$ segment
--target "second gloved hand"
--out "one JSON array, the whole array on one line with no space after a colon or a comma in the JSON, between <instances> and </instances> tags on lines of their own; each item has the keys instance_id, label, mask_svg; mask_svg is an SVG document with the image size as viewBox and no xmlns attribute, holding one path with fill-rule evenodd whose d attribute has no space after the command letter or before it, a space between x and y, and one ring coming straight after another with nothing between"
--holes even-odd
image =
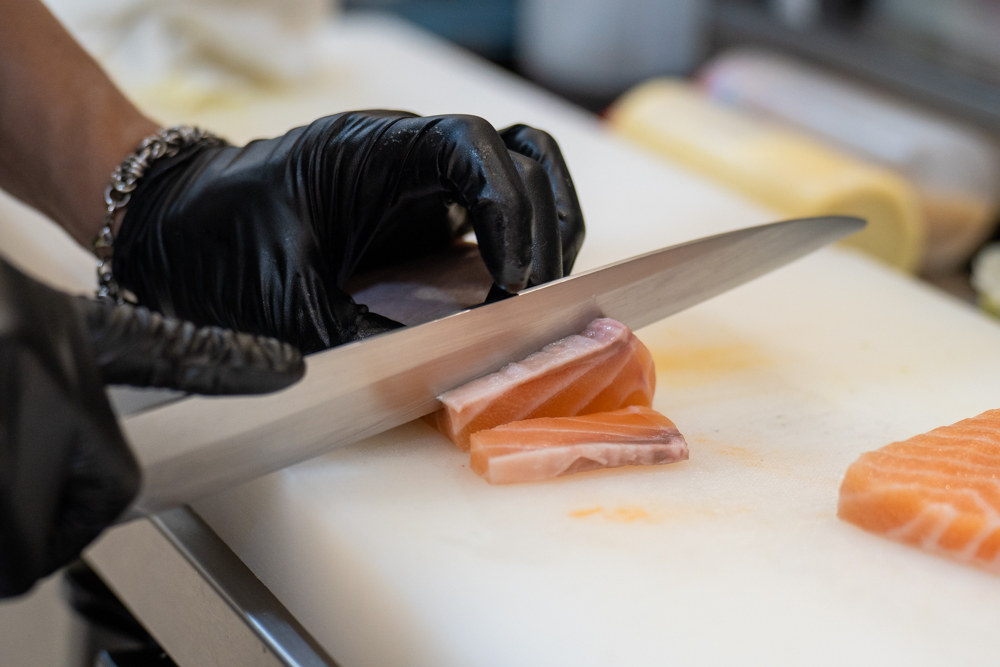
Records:
<instances>
[{"instance_id":1,"label":"second gloved hand","mask_svg":"<svg viewBox=\"0 0 1000 667\"><path fill-rule=\"evenodd\" d=\"M141 474L105 396L104 384L128 384L210 394L257 394L276 390L296 382L306 371L300 353L288 344L213 327L201 328L138 308L71 296L44 286L0 259L0 598L28 591L35 581L70 561L125 510L138 489Z\"/></svg>"},{"instance_id":2,"label":"second gloved hand","mask_svg":"<svg viewBox=\"0 0 1000 667\"><path fill-rule=\"evenodd\" d=\"M584 223L571 178L555 141L546 133L520 124L499 132L482 119L470 116L420 117L396 111L360 111L327 117L275 139L255 141L244 147L197 147L154 163L132 196L114 247L114 272L118 282L147 307L200 324L212 324L280 338L309 353L400 326L354 302L341 288L356 269L383 265L437 251L470 226L475 230L483 259L496 284L509 293L567 275L584 240Z\"/></svg>"}]
</instances>

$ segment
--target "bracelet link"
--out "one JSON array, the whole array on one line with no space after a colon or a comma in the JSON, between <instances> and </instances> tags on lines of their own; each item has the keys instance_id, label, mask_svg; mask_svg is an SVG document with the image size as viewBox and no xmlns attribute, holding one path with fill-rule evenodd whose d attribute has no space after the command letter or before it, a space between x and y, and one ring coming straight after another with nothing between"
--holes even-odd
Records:
<instances>
[{"instance_id":1,"label":"bracelet link","mask_svg":"<svg viewBox=\"0 0 1000 667\"><path fill-rule=\"evenodd\" d=\"M182 150L196 145L209 146L225 146L229 143L206 130L193 126L178 125L170 128L162 128L141 142L134 153L130 154L112 173L111 182L104 192L104 198L107 208L103 225L92 243L92 249L98 260L97 270L98 284L97 297L111 299L120 304L127 300L134 303L136 299L131 293L121 288L113 276L112 263L114 238L113 227L115 215L127 206L138 183L152 163L158 159L176 155Z\"/></svg>"}]
</instances>

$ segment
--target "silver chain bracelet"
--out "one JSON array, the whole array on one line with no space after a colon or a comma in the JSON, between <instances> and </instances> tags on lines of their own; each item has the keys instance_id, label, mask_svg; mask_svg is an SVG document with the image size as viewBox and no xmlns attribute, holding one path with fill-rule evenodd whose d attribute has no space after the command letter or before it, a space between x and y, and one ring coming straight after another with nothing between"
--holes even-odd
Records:
<instances>
[{"instance_id":1,"label":"silver chain bracelet","mask_svg":"<svg viewBox=\"0 0 1000 667\"><path fill-rule=\"evenodd\" d=\"M106 188L104 196L107 209L103 224L92 244L92 249L98 260L97 272L98 280L97 297L110 298L120 304L127 300L135 302L135 297L121 288L114 277L112 267L114 236L112 227L116 213L126 207L139 181L153 162L161 158L175 156L183 149L197 145L212 146L228 145L226 141L211 133L198 127L180 125L168 128L162 128L142 141L134 153L128 156L112 173L110 185Z\"/></svg>"}]
</instances>

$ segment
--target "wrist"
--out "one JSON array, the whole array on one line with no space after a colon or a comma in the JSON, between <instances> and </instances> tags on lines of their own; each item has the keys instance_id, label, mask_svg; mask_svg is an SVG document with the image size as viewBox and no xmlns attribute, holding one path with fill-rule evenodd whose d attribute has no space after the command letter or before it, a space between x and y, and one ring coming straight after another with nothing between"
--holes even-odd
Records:
<instances>
[{"instance_id":1,"label":"wrist","mask_svg":"<svg viewBox=\"0 0 1000 667\"><path fill-rule=\"evenodd\" d=\"M135 301L135 296L121 288L114 276L113 261L115 238L133 194L154 162L177 155L181 150L198 147L224 146L228 143L213 134L193 126L176 126L159 129L144 138L133 152L129 153L112 172L104 195L105 208L100 227L95 234L90 246L98 259L97 273L98 277L98 296L114 299L120 303L124 300Z\"/></svg>"},{"instance_id":2,"label":"wrist","mask_svg":"<svg viewBox=\"0 0 1000 667\"><path fill-rule=\"evenodd\" d=\"M109 184L114 171L128 155L132 154L143 140L157 131L160 126L137 114L137 118L117 129L106 132L90 140L91 166L86 173L81 173L71 189L72 200L66 202L67 208L58 221L79 243L89 250L94 239L104 225L108 207L105 201L105 191ZM124 214L119 213L116 217L115 232Z\"/></svg>"}]
</instances>

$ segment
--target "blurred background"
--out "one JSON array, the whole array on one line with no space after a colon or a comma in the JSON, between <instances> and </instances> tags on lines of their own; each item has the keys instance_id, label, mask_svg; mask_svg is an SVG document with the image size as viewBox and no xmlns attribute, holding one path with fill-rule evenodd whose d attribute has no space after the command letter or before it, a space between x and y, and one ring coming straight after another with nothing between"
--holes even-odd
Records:
<instances>
[{"instance_id":1,"label":"blurred background","mask_svg":"<svg viewBox=\"0 0 1000 667\"><path fill-rule=\"evenodd\" d=\"M1000 292L1000 257L992 247L979 254L997 233L1000 192L1000 0L518 0L345 0L343 11L374 10L394 13L470 50L606 118L614 131L790 215L853 213L868 218L873 228L859 246L895 267L919 275L965 299L977 299L994 312ZM728 148L716 145L728 133Z\"/></svg>"},{"instance_id":2,"label":"blurred background","mask_svg":"<svg viewBox=\"0 0 1000 667\"><path fill-rule=\"evenodd\" d=\"M870 224L848 243L891 266L1000 313L1000 246L993 246L1000 209L1000 0L454 0L45 0L49 6L128 94L154 117L225 127L228 137L238 141L274 132L263 116L306 122L315 112L360 103L363 88L377 106L416 99L379 86L378 77L355 86L348 80L366 60L403 71L406 50L379 48L365 56L364 17L390 17L412 37L413 25L444 40L432 47L457 62L483 58L596 115L620 137L788 217L833 214L857 215ZM474 91L435 91L434 99L452 110L476 108ZM498 92L496 71L480 68L479 83ZM431 94L415 75L401 82L414 95Z\"/></svg>"}]
</instances>

